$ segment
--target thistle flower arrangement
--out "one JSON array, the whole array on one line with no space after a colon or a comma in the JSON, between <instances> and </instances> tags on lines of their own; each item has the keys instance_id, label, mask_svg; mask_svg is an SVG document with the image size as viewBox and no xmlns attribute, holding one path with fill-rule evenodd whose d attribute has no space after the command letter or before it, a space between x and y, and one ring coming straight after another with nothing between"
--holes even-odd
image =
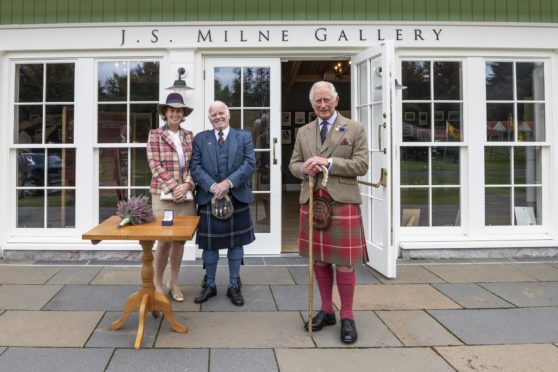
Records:
<instances>
[{"instance_id":1,"label":"thistle flower arrangement","mask_svg":"<svg viewBox=\"0 0 558 372\"><path fill-rule=\"evenodd\" d=\"M122 200L117 203L117 214L122 218L118 226L119 227L123 227L130 224L133 225L137 225L151 222L154 218L153 212L149 203L149 200L147 196L132 196L127 200Z\"/></svg>"}]
</instances>

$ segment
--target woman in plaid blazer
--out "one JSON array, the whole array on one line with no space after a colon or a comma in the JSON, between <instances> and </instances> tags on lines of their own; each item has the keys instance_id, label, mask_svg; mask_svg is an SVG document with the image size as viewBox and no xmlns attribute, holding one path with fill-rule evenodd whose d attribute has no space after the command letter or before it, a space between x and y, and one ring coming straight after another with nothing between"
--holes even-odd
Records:
<instances>
[{"instance_id":1,"label":"woman in plaid blazer","mask_svg":"<svg viewBox=\"0 0 558 372\"><path fill-rule=\"evenodd\" d=\"M193 133L180 127L180 125L193 109L185 105L182 96L177 93L170 93L166 99L166 103L158 105L157 110L166 124L162 127L150 131L147 147L147 155L149 166L153 176L150 185L150 191L152 195L152 205L154 214L162 215L164 210L172 209L175 215L196 215L195 203L192 196L195 185L190 176L190 162L192 151ZM178 286L178 277L184 250L185 241L158 241L154 259L154 282L156 291L164 293L162 281L165 269L170 257L170 279L167 286L170 295L173 300L183 302L185 297Z\"/></svg>"}]
</instances>

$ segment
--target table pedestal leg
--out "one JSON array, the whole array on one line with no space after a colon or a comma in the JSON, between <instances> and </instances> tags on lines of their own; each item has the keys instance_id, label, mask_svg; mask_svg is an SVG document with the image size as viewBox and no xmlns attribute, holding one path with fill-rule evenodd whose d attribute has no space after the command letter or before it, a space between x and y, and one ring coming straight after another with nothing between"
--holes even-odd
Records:
<instances>
[{"instance_id":1,"label":"table pedestal leg","mask_svg":"<svg viewBox=\"0 0 558 372\"><path fill-rule=\"evenodd\" d=\"M143 338L145 322L147 313L150 311L155 318L159 316L159 311L165 315L165 319L177 333L186 333L188 330L187 326L179 322L174 316L172 312L172 307L168 298L164 295L155 291L153 280L154 273L153 268L153 259L152 248L155 242L151 241L140 241L143 250L141 275L142 279L142 286L140 290L130 295L126 302L122 316L108 327L111 331L121 328L128 318L131 313L139 308L138 316L139 320L137 336L135 341L134 348L139 350Z\"/></svg>"}]
</instances>

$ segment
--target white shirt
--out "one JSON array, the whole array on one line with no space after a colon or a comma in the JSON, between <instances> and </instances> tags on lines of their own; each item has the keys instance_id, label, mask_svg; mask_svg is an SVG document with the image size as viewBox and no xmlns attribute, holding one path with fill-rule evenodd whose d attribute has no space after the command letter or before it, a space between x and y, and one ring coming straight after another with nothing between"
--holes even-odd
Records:
<instances>
[{"instance_id":1,"label":"white shirt","mask_svg":"<svg viewBox=\"0 0 558 372\"><path fill-rule=\"evenodd\" d=\"M223 140L227 140L226 139L230 130L230 126L227 126L225 129L221 130L223 134ZM217 142L219 139L219 134L218 136L219 130L214 130L214 132Z\"/></svg>"},{"instance_id":2,"label":"white shirt","mask_svg":"<svg viewBox=\"0 0 558 372\"><path fill-rule=\"evenodd\" d=\"M329 118L327 120L327 130L329 133L329 131L332 127L338 115L337 111L335 111L333 115ZM319 125L318 132L321 128L322 123L326 120L318 119L319 123Z\"/></svg>"},{"instance_id":3,"label":"white shirt","mask_svg":"<svg viewBox=\"0 0 558 372\"><path fill-rule=\"evenodd\" d=\"M185 158L181 142L180 135L180 131L179 131L175 133L173 131L169 130L172 139L175 146L176 150L178 156L180 169L184 168L185 166Z\"/></svg>"}]
</instances>

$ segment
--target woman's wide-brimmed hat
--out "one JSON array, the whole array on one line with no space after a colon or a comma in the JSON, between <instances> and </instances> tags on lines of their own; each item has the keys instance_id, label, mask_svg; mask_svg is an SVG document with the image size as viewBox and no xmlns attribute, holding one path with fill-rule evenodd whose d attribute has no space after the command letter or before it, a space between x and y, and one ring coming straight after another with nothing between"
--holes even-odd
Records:
<instances>
[{"instance_id":1,"label":"woman's wide-brimmed hat","mask_svg":"<svg viewBox=\"0 0 558 372\"><path fill-rule=\"evenodd\" d=\"M165 112L168 107L177 108L182 108L184 112L184 117L186 117L192 113L193 109L185 105L182 95L178 93L170 93L166 99L166 103L162 103L157 105L157 111L160 115L165 116Z\"/></svg>"}]
</instances>

